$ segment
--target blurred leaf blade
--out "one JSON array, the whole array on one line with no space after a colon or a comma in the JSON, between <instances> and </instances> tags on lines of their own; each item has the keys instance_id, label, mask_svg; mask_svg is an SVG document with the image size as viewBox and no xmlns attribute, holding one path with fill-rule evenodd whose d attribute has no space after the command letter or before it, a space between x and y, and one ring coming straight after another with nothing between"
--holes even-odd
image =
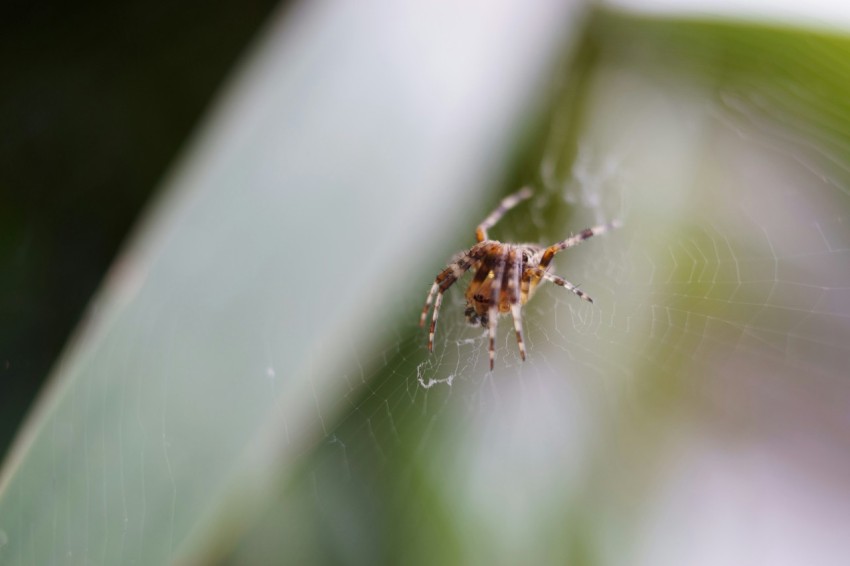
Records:
<instances>
[{"instance_id":1,"label":"blurred leaf blade","mask_svg":"<svg viewBox=\"0 0 850 566\"><path fill-rule=\"evenodd\" d=\"M438 210L459 185L485 187L498 169L488 163L511 146L508 134L519 121L551 54L563 41L569 6L546 0L533 6L510 0L479 9L469 5L447 14L436 7L333 2L301 5L275 23L216 110L105 285L3 469L0 479L0 559L4 564L157 562L213 560L268 498L262 486L286 474L296 458L325 436L324 421L332 419L351 384L335 375L347 363L352 341L369 344L375 337L356 333L365 319L386 317L380 299L404 280L384 266L416 269L415 257L404 255L406 237L423 239L437 227L422 211ZM526 38L519 49L506 47L500 38L519 22ZM420 39L438 31L443 40L436 45ZM484 107L477 102L493 89L500 92ZM464 128L456 132L459 116L465 117Z\"/></svg>"}]
</instances>

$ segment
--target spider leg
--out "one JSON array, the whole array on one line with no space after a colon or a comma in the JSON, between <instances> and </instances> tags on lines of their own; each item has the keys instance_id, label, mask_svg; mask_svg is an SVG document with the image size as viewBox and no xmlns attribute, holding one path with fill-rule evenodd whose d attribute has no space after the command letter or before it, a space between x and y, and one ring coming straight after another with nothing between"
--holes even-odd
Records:
<instances>
[{"instance_id":1,"label":"spider leg","mask_svg":"<svg viewBox=\"0 0 850 566\"><path fill-rule=\"evenodd\" d=\"M473 258L467 253L448 266L438 275L433 284L426 300L420 319L420 328L424 325L431 302L436 292L436 299L434 302L434 309L429 330L429 337L428 348L429 352L433 352L433 344L437 322L444 292L468 270L472 264Z\"/></svg>"},{"instance_id":2,"label":"spider leg","mask_svg":"<svg viewBox=\"0 0 850 566\"><path fill-rule=\"evenodd\" d=\"M468 270L472 263L473 258L468 253L464 253L461 257L447 266L436 278L429 292L420 317L419 327L424 326L426 318L435 294L444 292L448 288Z\"/></svg>"},{"instance_id":3,"label":"spider leg","mask_svg":"<svg viewBox=\"0 0 850 566\"><path fill-rule=\"evenodd\" d=\"M591 303L593 303L592 298L576 286L562 278L546 271L538 267L533 269L534 274L555 284L563 287L577 295L581 299Z\"/></svg>"},{"instance_id":4,"label":"spider leg","mask_svg":"<svg viewBox=\"0 0 850 566\"><path fill-rule=\"evenodd\" d=\"M509 256L509 268L506 277L506 281L508 289L511 310L517 341L522 361L526 360L526 352L523 339L522 326L520 276L522 261L522 256L512 249Z\"/></svg>"},{"instance_id":5,"label":"spider leg","mask_svg":"<svg viewBox=\"0 0 850 566\"><path fill-rule=\"evenodd\" d=\"M499 302L506 259L506 254L501 254L496 262L494 270L494 278L491 287L491 293L488 312L489 356L490 370L494 370L495 350L495 342L496 332L499 310Z\"/></svg>"},{"instance_id":6,"label":"spider leg","mask_svg":"<svg viewBox=\"0 0 850 566\"><path fill-rule=\"evenodd\" d=\"M503 216L508 211L521 202L531 197L533 193L530 187L524 187L515 193L504 198L495 210L479 224L476 230L476 238L479 243L488 239L487 230L495 225Z\"/></svg>"},{"instance_id":7,"label":"spider leg","mask_svg":"<svg viewBox=\"0 0 850 566\"><path fill-rule=\"evenodd\" d=\"M443 299L443 291L441 290L437 295L434 307L434 312L431 321L429 332L428 349L429 353L433 353L433 345L437 321L438 319L440 307Z\"/></svg>"},{"instance_id":8,"label":"spider leg","mask_svg":"<svg viewBox=\"0 0 850 566\"><path fill-rule=\"evenodd\" d=\"M609 223L590 228L586 228L577 234L567 239L548 247L543 252L539 264L540 267L544 269L548 266L555 254L566 249L577 245L593 236L602 234L621 225L620 221L614 221Z\"/></svg>"}]
</instances>

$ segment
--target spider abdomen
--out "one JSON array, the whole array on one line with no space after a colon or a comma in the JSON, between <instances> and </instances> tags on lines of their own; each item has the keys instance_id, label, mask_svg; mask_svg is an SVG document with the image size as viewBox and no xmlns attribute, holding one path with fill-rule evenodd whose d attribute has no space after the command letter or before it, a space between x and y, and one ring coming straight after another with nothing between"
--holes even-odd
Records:
<instances>
[{"instance_id":1,"label":"spider abdomen","mask_svg":"<svg viewBox=\"0 0 850 566\"><path fill-rule=\"evenodd\" d=\"M496 311L498 315L511 313L513 304L525 305L532 295L541 278L533 273L533 259L534 250L532 246L520 246L487 241L483 251L483 257L473 265L475 275L467 288L465 295L467 303L465 313L469 323L486 327L488 323L492 298L496 292Z\"/></svg>"}]
</instances>

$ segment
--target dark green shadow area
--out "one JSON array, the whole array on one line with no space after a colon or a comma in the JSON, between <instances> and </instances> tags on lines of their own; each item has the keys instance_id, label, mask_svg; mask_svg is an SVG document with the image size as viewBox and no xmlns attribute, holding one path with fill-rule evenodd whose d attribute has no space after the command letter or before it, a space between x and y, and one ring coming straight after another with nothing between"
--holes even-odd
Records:
<instances>
[{"instance_id":1,"label":"dark green shadow area","mask_svg":"<svg viewBox=\"0 0 850 566\"><path fill-rule=\"evenodd\" d=\"M270 0L203 2L128 1L110 2L91 0L83 2L7 2L0 11L0 64L3 86L0 98L0 242L0 330L0 455L4 454L29 406L145 203L218 89L272 9L281 2Z\"/></svg>"}]
</instances>

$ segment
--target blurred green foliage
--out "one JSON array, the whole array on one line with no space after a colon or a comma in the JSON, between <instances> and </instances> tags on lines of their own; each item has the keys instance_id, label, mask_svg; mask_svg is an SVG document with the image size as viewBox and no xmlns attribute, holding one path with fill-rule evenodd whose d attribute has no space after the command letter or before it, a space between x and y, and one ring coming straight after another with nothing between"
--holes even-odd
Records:
<instances>
[{"instance_id":1,"label":"blurred green foliage","mask_svg":"<svg viewBox=\"0 0 850 566\"><path fill-rule=\"evenodd\" d=\"M229 71L277 1L265 0L215 3L88 0L84 2L6 2L0 12L0 66L3 70L0 117L3 141L0 145L0 334L0 372L4 389L0 399L0 455L5 451L28 408L141 209Z\"/></svg>"},{"instance_id":2,"label":"blurred green foliage","mask_svg":"<svg viewBox=\"0 0 850 566\"><path fill-rule=\"evenodd\" d=\"M742 392L765 377L780 395L792 390L757 363L791 375L800 370L792 346L778 353L750 348L737 336L761 330L746 307L792 311L790 298L773 289L799 275L790 271L716 300L717 280L693 275L693 265L661 257L674 249L665 236L706 251L716 244L711 206L728 204L730 197L721 191L695 204L690 215L655 230L656 217L629 217L637 229L606 245L617 251L582 256L575 269L610 300L595 311L576 311L564 300L544 296L529 308L528 333L537 340L530 361L522 366L501 348L497 373L480 372L483 342L448 316L442 319L440 350L431 357L424 351L422 331L415 324L424 285L406 284L395 297L365 297L391 311L392 320L370 321L363 331L375 348L368 351L335 342L317 351L316 358L340 354L338 376L345 394L330 399L304 387L288 407L304 422L286 422L286 433L303 426L307 440L293 460L260 459L272 486L236 477L236 486L197 488L198 476L173 474L171 467L232 479L243 442L237 434L211 442L202 423L212 399L225 399L222 430L252 430L243 420L264 413L293 376L274 374L264 389L234 361L232 372L240 381L147 382L173 367L145 360L129 331L108 338L128 351L126 360L104 345L62 402L45 415L34 449L0 498L0 529L15 544L64 521L38 515L47 509L68 522L79 513L96 532L114 503L104 494L117 480L98 466L114 457L106 448L131 411L162 410L162 430L131 430L118 444L144 482L155 459L166 460L172 489L131 496L123 511L151 522L154 535L135 524L87 534L85 550L95 556L119 556L117 532L134 535L128 546L164 562L178 548L190 556L236 564L505 564L518 563L623 564L641 551L646 528L668 475L681 463L672 447L693 429L740 425L750 431L769 426L759 416L776 409L755 392L751 420L726 419L739 395L720 381L729 372ZM733 22L663 20L600 12L590 16L579 42L553 72L547 107L529 124L502 193L525 181L538 186L543 197L519 213L540 222L507 219L500 229L505 239L548 240L589 217L587 207L559 197L570 184L587 131L605 129L593 118L612 110L600 95L600 77L625 71L662 90L691 89L706 97L694 106L721 107L744 128L755 122L760 135L790 143L782 157L812 143L815 168L837 182L835 202L847 205L850 122L850 40L840 35ZM114 390L112 356L127 366L136 361L147 370L133 379L130 408L105 415L86 435L62 437L58 423L73 423ZM237 336L269 337L251 318L240 328L209 329L221 348L203 360L211 375L220 359L251 360L254 350L226 351ZM746 239L744 231L727 236L735 262L712 258L718 264L795 258ZM617 268L640 252L670 271L643 284L618 277ZM189 367L205 342L174 336L174 367ZM66 478L52 456L79 447L87 473ZM755 379L724 364L743 353L756 361ZM780 318L773 330L790 344L798 336L795 318ZM58 490L71 485L60 503L29 500L45 486ZM828 362L816 368L843 394L843 379ZM206 448L218 468L207 471L191 460ZM164 311L186 309L191 318L205 315L181 304L152 302ZM181 429L174 414L186 415L193 436L170 438ZM824 293L842 282L803 280L804 285ZM609 367L623 367L633 382L609 380ZM13 564L41 550L15 547ZM68 544L59 538L47 552L57 559ZM607 321L582 334L583 317ZM658 308L664 316L641 320L640 311ZM632 91L612 93L628 109ZM258 424L263 429L284 427L275 420ZM714 385L730 398L705 394ZM672 319L683 313L689 319L678 327ZM647 144L658 132L644 128ZM824 313L811 307L806 321ZM490 208L481 202L474 219ZM201 226L182 226L194 236ZM250 291L260 276L245 281ZM557 325L568 327L567 342ZM840 345L830 353L847 354ZM150 540L164 541L152 550Z\"/></svg>"}]
</instances>

